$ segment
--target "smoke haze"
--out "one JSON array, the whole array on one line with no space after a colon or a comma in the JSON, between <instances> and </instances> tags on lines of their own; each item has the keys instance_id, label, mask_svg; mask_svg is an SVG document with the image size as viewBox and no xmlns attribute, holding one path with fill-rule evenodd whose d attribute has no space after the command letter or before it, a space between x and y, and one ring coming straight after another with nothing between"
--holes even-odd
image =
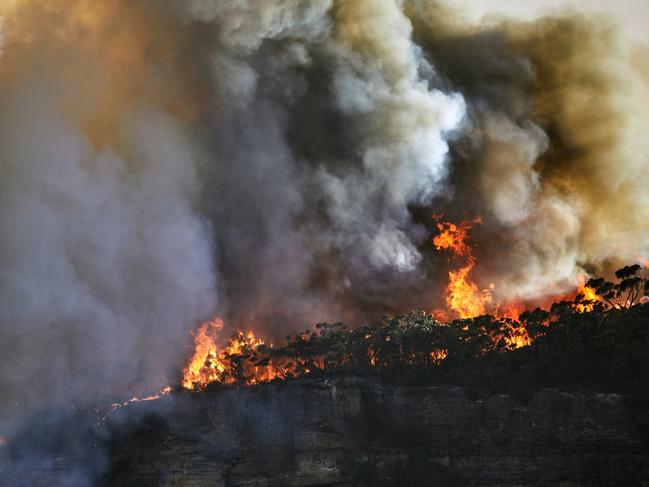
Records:
<instances>
[{"instance_id":1,"label":"smoke haze","mask_svg":"<svg viewBox=\"0 0 649 487\"><path fill-rule=\"evenodd\" d=\"M649 87L645 48L634 46L603 17L567 12L531 21L501 21L477 26L433 0L114 0L19 0L2 4L0 84L0 433L10 439L40 410L58 405L94 405L176 384L195 326L218 312L230 326L255 327L273 338L325 319L361 322L389 313L441 307L449 262L431 247L435 213L452 220L482 216L484 224L475 228L477 281L500 301L537 298L569 289L583 275L649 256L649 176L646 101Z\"/></svg>"}]
</instances>

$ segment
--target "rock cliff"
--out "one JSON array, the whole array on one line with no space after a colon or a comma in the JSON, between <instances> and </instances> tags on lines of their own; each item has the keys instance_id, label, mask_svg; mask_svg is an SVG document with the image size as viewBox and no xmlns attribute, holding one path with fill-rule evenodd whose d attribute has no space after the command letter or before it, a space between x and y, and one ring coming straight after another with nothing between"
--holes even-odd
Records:
<instances>
[{"instance_id":1,"label":"rock cliff","mask_svg":"<svg viewBox=\"0 0 649 487\"><path fill-rule=\"evenodd\" d=\"M133 410L119 413L111 417L111 470L106 484L125 486L394 486L459 485L501 486L517 485L542 486L649 485L649 415L630 408L620 394L566 393L543 389L522 404L506 394L471 400L460 387L396 387L362 379L305 380L202 393L179 393L163 398L155 414L147 410L145 405L133 405L142 409L139 419L125 421L122 417L133 417Z\"/></svg>"}]
</instances>

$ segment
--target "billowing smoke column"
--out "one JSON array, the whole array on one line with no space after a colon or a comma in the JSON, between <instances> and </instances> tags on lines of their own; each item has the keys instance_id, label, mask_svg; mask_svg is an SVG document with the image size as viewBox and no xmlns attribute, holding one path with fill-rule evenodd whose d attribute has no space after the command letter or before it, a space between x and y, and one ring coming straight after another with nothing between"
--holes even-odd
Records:
<instances>
[{"instance_id":1,"label":"billowing smoke column","mask_svg":"<svg viewBox=\"0 0 649 487\"><path fill-rule=\"evenodd\" d=\"M464 95L468 108L464 133L454 144L452 183L456 193L450 203L455 213L479 213L485 217L480 241L484 264L481 269L485 282L495 282L497 295L502 299L514 297L529 298L561 290L575 282L576 273L607 272L621 262L645 259L649 250L649 209L646 188L649 177L649 163L644 132L649 125L643 101L647 95L648 70L639 63L647 51L634 48L613 27L601 19L570 15L521 24L504 24L482 29L452 23L450 14L421 2L409 9L417 38L453 87Z\"/></svg>"},{"instance_id":2,"label":"billowing smoke column","mask_svg":"<svg viewBox=\"0 0 649 487\"><path fill-rule=\"evenodd\" d=\"M38 410L53 404L96 404L116 396L154 390L174 381L188 350L191 329L218 311L230 326L256 327L271 335L321 320L363 321L389 313L443 306L448 263L431 244L438 213L452 220L483 218L475 229L476 279L498 300L531 299L574 286L579 275L647 256L649 249L649 171L644 102L649 87L637 53L604 21L571 14L523 24L467 25L432 0L113 0L18 0L2 4L3 38L0 73L0 432L8 437Z\"/></svg>"}]
</instances>

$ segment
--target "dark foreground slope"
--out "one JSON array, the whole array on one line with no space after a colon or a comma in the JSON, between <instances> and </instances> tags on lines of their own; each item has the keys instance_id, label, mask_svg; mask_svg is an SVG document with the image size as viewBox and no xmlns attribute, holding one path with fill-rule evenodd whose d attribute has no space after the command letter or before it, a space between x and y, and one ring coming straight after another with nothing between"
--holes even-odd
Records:
<instances>
[{"instance_id":1,"label":"dark foreground slope","mask_svg":"<svg viewBox=\"0 0 649 487\"><path fill-rule=\"evenodd\" d=\"M564 486L623 485L649 485L648 415L626 405L624 397L616 394L564 393L549 389L540 390L523 405L507 395L495 395L482 399L469 399L461 388L382 385L370 379L340 378L298 381L195 394L186 393L168 397L169 407L164 414L147 416L136 424L115 422L111 446L112 470L106 484L125 486L247 486L440 485L560 485Z\"/></svg>"}]
</instances>

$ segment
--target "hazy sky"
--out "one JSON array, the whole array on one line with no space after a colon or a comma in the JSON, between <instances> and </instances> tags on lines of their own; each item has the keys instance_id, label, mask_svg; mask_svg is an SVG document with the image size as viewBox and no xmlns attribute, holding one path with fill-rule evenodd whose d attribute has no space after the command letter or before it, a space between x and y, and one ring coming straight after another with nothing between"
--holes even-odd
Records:
<instances>
[{"instance_id":1,"label":"hazy sky","mask_svg":"<svg viewBox=\"0 0 649 487\"><path fill-rule=\"evenodd\" d=\"M616 17L623 26L635 37L649 43L649 0L460 0L459 4L464 4L468 7L466 11L467 15L477 20L484 15L494 14L502 14L519 17L530 17L561 8L573 7L579 10L588 10L601 12ZM446 0L451 4L458 5L456 1Z\"/></svg>"}]
</instances>

